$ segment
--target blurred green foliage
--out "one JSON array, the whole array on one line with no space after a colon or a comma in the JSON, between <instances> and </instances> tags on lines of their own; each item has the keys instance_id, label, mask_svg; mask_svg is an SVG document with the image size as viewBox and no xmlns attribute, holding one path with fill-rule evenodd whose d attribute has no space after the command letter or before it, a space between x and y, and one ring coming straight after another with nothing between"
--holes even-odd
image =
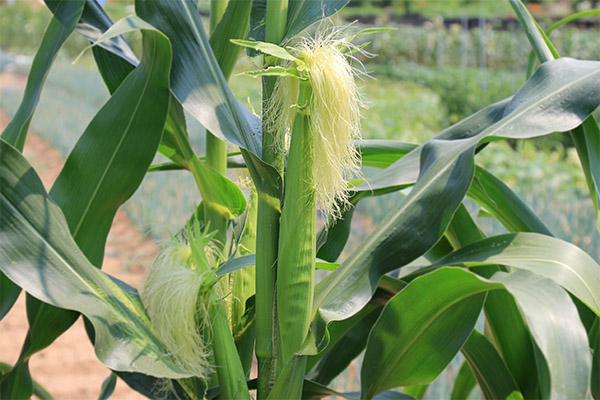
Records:
<instances>
[{"instance_id":1,"label":"blurred green foliage","mask_svg":"<svg viewBox=\"0 0 600 400\"><path fill-rule=\"evenodd\" d=\"M484 65L485 69L521 72L526 70L529 53L531 49L526 37L521 31L503 30L491 23L487 24L483 32L479 29L463 30L458 23L446 28L440 18L421 26L385 24L397 30L368 36L363 39L370 41L369 50L378 55L370 63L392 66L409 62L425 65L473 67L480 67ZM550 38L561 55L581 59L600 60L600 33L598 29L582 30L564 26L552 32Z\"/></svg>"},{"instance_id":2,"label":"blurred green foliage","mask_svg":"<svg viewBox=\"0 0 600 400\"><path fill-rule=\"evenodd\" d=\"M428 88L432 90L440 96L444 106L448 110L450 122L453 123L458 121L488 105L514 94L525 81L525 76L521 73L517 74L512 72L483 70L475 68L447 67L429 67L412 63L405 64L370 66L375 76L383 76L397 80L413 82Z\"/></svg>"}]
</instances>

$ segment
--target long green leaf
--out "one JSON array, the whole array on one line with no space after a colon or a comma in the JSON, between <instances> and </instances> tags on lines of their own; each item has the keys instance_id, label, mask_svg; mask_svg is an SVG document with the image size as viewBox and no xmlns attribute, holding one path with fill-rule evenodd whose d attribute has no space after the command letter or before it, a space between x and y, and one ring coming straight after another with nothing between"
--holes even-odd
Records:
<instances>
[{"instance_id":1,"label":"long green leaf","mask_svg":"<svg viewBox=\"0 0 600 400\"><path fill-rule=\"evenodd\" d=\"M91 265L72 238L66 221L59 207L50 199L36 173L19 152L4 141L0 141L0 200L3 211L0 215L0 241L4 244L0 249L0 269L13 281L37 298L55 306L80 312L88 317L94 326L96 355L104 364L115 370L144 372L151 375L177 378L192 375L174 364L155 335L136 291L124 283L110 277Z\"/></svg>"},{"instance_id":2,"label":"long green leaf","mask_svg":"<svg viewBox=\"0 0 600 400\"><path fill-rule=\"evenodd\" d=\"M370 334L361 372L361 392L363 398L369 398L387 389L431 382L437 377L458 352L470 335L481 311L487 290L502 288L502 285L485 283L475 276L467 272L450 269L442 269L415 280L399 293L387 304Z\"/></svg>"},{"instance_id":3,"label":"long green leaf","mask_svg":"<svg viewBox=\"0 0 600 400\"><path fill-rule=\"evenodd\" d=\"M45 79L59 50L73 31L82 13L84 0L58 3L54 15L45 33L39 49L34 58L28 78L23 99L15 115L1 135L2 138L19 149L23 149L28 128L32 117L39 100ZM11 308L20 293L20 289L16 286L0 272L0 286L2 290L0 294L0 321Z\"/></svg>"},{"instance_id":4,"label":"long green leaf","mask_svg":"<svg viewBox=\"0 0 600 400\"><path fill-rule=\"evenodd\" d=\"M169 102L168 80L170 52L168 41L155 32L144 33L144 58L137 68L128 77L90 123L67 159L64 167L49 194L63 211L73 237L80 248L94 266L101 268L105 242L117 209L135 192L156 152L160 140ZM29 338L31 342L25 357L44 348L72 324L78 315L72 312L69 319L65 312L43 305L29 305L28 316L31 323ZM50 325L53 329L52 334L48 331Z\"/></svg>"},{"instance_id":5,"label":"long green leaf","mask_svg":"<svg viewBox=\"0 0 600 400\"><path fill-rule=\"evenodd\" d=\"M485 336L474 330L462 349L462 351L472 371L474 376L482 390L485 399L504 399L508 398L513 399L523 398L519 391L519 389L501 357L491 342Z\"/></svg>"},{"instance_id":6,"label":"long green leaf","mask_svg":"<svg viewBox=\"0 0 600 400\"><path fill-rule=\"evenodd\" d=\"M597 122L592 115L585 120L581 126L573 130L572 137L576 146L581 163L583 167L590 194L595 207L596 215L596 230L600 233L600 128Z\"/></svg>"},{"instance_id":7,"label":"long green leaf","mask_svg":"<svg viewBox=\"0 0 600 400\"><path fill-rule=\"evenodd\" d=\"M451 400L460 400L467 399L474 388L476 386L477 382L467 362L464 361L459 370L455 378L454 383L450 397Z\"/></svg>"},{"instance_id":8,"label":"long green leaf","mask_svg":"<svg viewBox=\"0 0 600 400\"><path fill-rule=\"evenodd\" d=\"M523 200L517 195L503 182L488 171L480 167L477 167L475 177L467 195L485 208L490 214L504 225L509 230L515 232L534 232L552 235L548 229Z\"/></svg>"},{"instance_id":9,"label":"long green leaf","mask_svg":"<svg viewBox=\"0 0 600 400\"><path fill-rule=\"evenodd\" d=\"M102 262L105 240L118 207L128 199L139 185L158 148L169 104L169 92L168 88L171 50L167 39L155 30L144 30L144 54L142 62L122 83L111 98L90 123L66 161L65 165L50 192L51 196L63 210L74 238L92 263L99 266Z\"/></svg>"},{"instance_id":10,"label":"long green leaf","mask_svg":"<svg viewBox=\"0 0 600 400\"><path fill-rule=\"evenodd\" d=\"M84 5L84 0L75 0L59 2L45 34L39 49L34 58L27 82L23 99L15 115L2 134L2 138L20 150L23 149L28 128L41 94L42 87L49 70L60 48L73 31L82 13Z\"/></svg>"},{"instance_id":11,"label":"long green leaf","mask_svg":"<svg viewBox=\"0 0 600 400\"><path fill-rule=\"evenodd\" d=\"M225 79L228 80L232 72L241 51L239 47L232 43L230 39L245 39L249 28L250 13L253 2L247 1L230 1L222 17L210 36L210 44Z\"/></svg>"},{"instance_id":12,"label":"long green leaf","mask_svg":"<svg viewBox=\"0 0 600 400\"><path fill-rule=\"evenodd\" d=\"M327 386L331 381L345 370L350 364L364 349L371 329L380 315L381 307L365 307L366 315L356 314L355 317L360 316L359 321L353 321L352 318L338 323L341 324L347 321L353 322L352 326L331 346L323 352L324 354L318 363L310 373L310 379ZM332 337L336 337L336 332L332 332ZM307 361L311 363L311 358Z\"/></svg>"},{"instance_id":13,"label":"long green leaf","mask_svg":"<svg viewBox=\"0 0 600 400\"><path fill-rule=\"evenodd\" d=\"M166 153L173 159L173 155L180 158L179 162L185 165L194 172L194 177L202 195L203 201L228 219L235 218L244 212L247 203L243 194L235 184L198 160L194 154L187 140L187 135L185 131L185 124L182 108L171 98L170 113L172 128L177 131L172 138L178 143L167 143L163 140L161 145L163 152L173 150L174 154ZM137 17L128 17L117 22L98 39L100 43L128 32L140 30L165 37L153 27ZM171 150L166 150L165 146L170 147Z\"/></svg>"},{"instance_id":14,"label":"long green leaf","mask_svg":"<svg viewBox=\"0 0 600 400\"><path fill-rule=\"evenodd\" d=\"M511 274L497 272L490 280L504 284L509 292L514 296L525 318L537 345L542 352L549 369L551 380L550 398L585 398L589 390L589 385L591 370L591 360L586 331L579 318L576 308L568 294L551 280L525 270L518 270Z\"/></svg>"},{"instance_id":15,"label":"long green leaf","mask_svg":"<svg viewBox=\"0 0 600 400\"><path fill-rule=\"evenodd\" d=\"M116 211L135 191L140 184L159 144L169 104L169 77L171 50L167 39L157 32L144 32L143 47L143 58L138 66L123 82L90 123L68 157L64 167L49 194L63 211L71 233L76 243L92 264L99 268L102 264L105 243ZM27 363L30 356L49 345L75 322L79 314L41 303L29 297L27 310L30 327L20 358L14 373L18 373L21 363Z\"/></svg>"},{"instance_id":16,"label":"long green leaf","mask_svg":"<svg viewBox=\"0 0 600 400\"><path fill-rule=\"evenodd\" d=\"M403 384L407 379L419 379L423 382L429 380L435 369L439 373L445 365L434 367L432 360L440 359L439 351L451 351L442 347L438 343L452 343L450 337L431 341L429 347L419 342L418 332L428 332L424 329L436 325L426 321L438 318L445 309L466 299L489 290L505 289L514 297L530 328L534 338L548 364L552 380L551 397L564 398L584 398L588 387L591 368L586 332L578 317L576 309L568 294L552 281L525 270L519 270L510 274L498 271L489 281L462 269L444 267L414 280L390 301L372 332L367 347L362 374L363 396L369 397L385 388ZM407 353L396 351L412 346L413 341L417 347L421 346L420 359L407 357L390 370L390 363ZM420 312L424 309L413 305L427 302L426 309L431 308L431 312ZM454 318L448 324L462 325L460 318ZM387 310L396 317L384 319ZM408 329L414 324L421 326L421 330ZM382 361L389 364L381 367Z\"/></svg>"},{"instance_id":17,"label":"long green leaf","mask_svg":"<svg viewBox=\"0 0 600 400\"><path fill-rule=\"evenodd\" d=\"M572 130L571 135L574 144L577 150L595 208L596 216L596 228L600 234L600 171L600 140L598 137L600 130L595 120L590 116L584 121L582 125ZM540 27L524 5L521 0L509 0L520 22L539 61L543 63L560 58L559 53L549 39L546 33ZM553 25L549 31L550 31L559 25ZM530 61L529 66L533 65Z\"/></svg>"},{"instance_id":18,"label":"long green leaf","mask_svg":"<svg viewBox=\"0 0 600 400\"><path fill-rule=\"evenodd\" d=\"M416 145L393 140L363 140L356 143L356 146L361 154L361 165L380 168L385 168L392 164L418 146Z\"/></svg>"},{"instance_id":19,"label":"long green leaf","mask_svg":"<svg viewBox=\"0 0 600 400\"><path fill-rule=\"evenodd\" d=\"M335 271L318 284L316 289L312 337L305 350L307 354L317 351L327 343L326 324L333 320L345 319L360 310L371 296L378 280L385 273L400 267L415 259L436 243L445 231L451 217L466 193L474 173L473 161L475 148L481 143L500 137L521 138L540 136L559 130L569 130L581 123L600 103L600 91L596 90L595 83L600 77L600 63L563 59L543 64L511 101L498 104L470 118L480 122L475 125L463 123L458 126L469 126L468 132L458 128L451 128L423 146L416 149L385 170L385 184L377 187L398 186L403 181L391 180L390 171L399 172L398 165L417 151L421 152L418 182L404 201L368 239Z\"/></svg>"},{"instance_id":20,"label":"long green leaf","mask_svg":"<svg viewBox=\"0 0 600 400\"><path fill-rule=\"evenodd\" d=\"M32 394L36 397L41 400L54 400L54 397L40 384L36 381L32 379L33 389ZM6 373L12 369L12 366L3 362L0 362L0 376Z\"/></svg>"},{"instance_id":21,"label":"long green leaf","mask_svg":"<svg viewBox=\"0 0 600 400\"><path fill-rule=\"evenodd\" d=\"M171 89L184 108L212 133L221 139L229 141L260 156L261 152L260 120L246 109L233 97L211 48L195 4L190 0L177 0L165 2L159 2L151 0L136 0L136 13L168 37L173 49L173 63L171 73Z\"/></svg>"},{"instance_id":22,"label":"long green leaf","mask_svg":"<svg viewBox=\"0 0 600 400\"><path fill-rule=\"evenodd\" d=\"M18 298L21 291L20 287L16 285L2 273L0 273L0 319L1 321L4 317L10 310Z\"/></svg>"},{"instance_id":23,"label":"long green leaf","mask_svg":"<svg viewBox=\"0 0 600 400\"><path fill-rule=\"evenodd\" d=\"M537 397L538 369L532 344L533 340L513 297L505 291L493 291L488 294L484 307L488 332L494 339L495 343L525 397ZM463 247L486 238L465 208L461 206L456 213L447 232L447 236L451 237L457 247ZM492 264L472 269L479 275L489 279L496 271L505 270L506 267Z\"/></svg>"},{"instance_id":24,"label":"long green leaf","mask_svg":"<svg viewBox=\"0 0 600 400\"><path fill-rule=\"evenodd\" d=\"M499 264L527 270L546 277L552 280L566 289L579 299L598 315L600 315L600 265L589 255L574 245L556 238L534 233L519 233L500 235L482 240L460 249L437 262L436 266L464 264L470 266Z\"/></svg>"},{"instance_id":25,"label":"long green leaf","mask_svg":"<svg viewBox=\"0 0 600 400\"><path fill-rule=\"evenodd\" d=\"M455 158L455 151L461 151L460 143L450 143L432 142L424 151L424 165L422 178L400 205L365 242L350 255L338 268L319 283L315 290L315 302L312 332L314 342L309 342L305 351L309 354L320 351L328 342L326 327L330 321L344 319L359 311L370 299L381 276L408 263L424 253L444 234L453 214L460 204L469 184L468 176L473 175L474 169L472 153ZM443 156L445 161L437 164L429 162L438 155ZM445 202L440 204L439 198L444 198Z\"/></svg>"}]
</instances>

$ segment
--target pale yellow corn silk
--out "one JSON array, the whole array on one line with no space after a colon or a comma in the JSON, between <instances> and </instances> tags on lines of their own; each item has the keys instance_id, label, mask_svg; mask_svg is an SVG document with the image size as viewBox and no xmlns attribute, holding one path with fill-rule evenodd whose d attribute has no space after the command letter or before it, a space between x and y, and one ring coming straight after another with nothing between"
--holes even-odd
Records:
<instances>
[{"instance_id":1,"label":"pale yellow corn silk","mask_svg":"<svg viewBox=\"0 0 600 400\"><path fill-rule=\"evenodd\" d=\"M360 174L359 155L353 142L361 138L360 121L361 110L364 106L355 81L355 76L358 72L349 62L351 50L361 50L342 36L343 30L334 29L312 38L304 38L296 48L294 55L305 64L298 67L303 77L307 78L312 89L312 96L306 110L309 116L310 131L313 138L314 169L313 174L318 206L324 217L339 217L347 203L348 180ZM299 86L299 81L295 78L279 78L275 86L272 99L267 109L266 129L278 134L277 146L282 152L286 147L286 137L290 133L296 111Z\"/></svg>"},{"instance_id":2,"label":"pale yellow corn silk","mask_svg":"<svg viewBox=\"0 0 600 400\"><path fill-rule=\"evenodd\" d=\"M149 273L141 292L141 298L155 331L176 363L182 367L195 373L196 376L206 377L213 371L209 362L210 350L210 338L205 336L210 335L208 309L218 299L217 282L214 277L215 247L209 238L197 238L194 242L195 246L204 248L201 257L194 257L189 243L181 238L173 238L163 247ZM206 265L197 265L199 262Z\"/></svg>"}]
</instances>

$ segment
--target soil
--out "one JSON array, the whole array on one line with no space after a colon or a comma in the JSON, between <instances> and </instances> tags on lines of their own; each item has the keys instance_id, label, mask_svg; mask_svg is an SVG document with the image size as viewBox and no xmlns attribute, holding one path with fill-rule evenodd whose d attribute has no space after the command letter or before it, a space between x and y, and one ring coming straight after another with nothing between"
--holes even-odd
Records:
<instances>
[{"instance_id":1,"label":"soil","mask_svg":"<svg viewBox=\"0 0 600 400\"><path fill-rule=\"evenodd\" d=\"M103 382L111 372L98 361L94 353L94 349L85 332L82 319L80 317L75 324L49 347L31 358L30 369L32 377L46 388L57 400L68 399L97 399ZM123 211L119 210L116 215L107 242L103 267L104 271L136 287L140 286L146 270L150 265L158 249L153 242L145 239L128 218ZM0 362L15 363L28 328L25 311L25 296L23 292L15 305L0 323ZM49 146L42 138L30 132L27 137L24 149L24 154L39 175L48 191L61 170L64 161L60 154ZM132 400L145 398L129 388L123 381L118 380L112 399ZM0 77L0 90L10 85L24 87L25 78L18 75L3 73ZM0 112L0 132L10 120Z\"/></svg>"}]
</instances>

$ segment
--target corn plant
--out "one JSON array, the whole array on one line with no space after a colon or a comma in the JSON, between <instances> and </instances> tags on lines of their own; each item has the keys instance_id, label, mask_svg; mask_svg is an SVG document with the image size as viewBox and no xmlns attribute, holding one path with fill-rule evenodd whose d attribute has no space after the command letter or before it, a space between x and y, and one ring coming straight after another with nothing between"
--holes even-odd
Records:
<instances>
[{"instance_id":1,"label":"corn plant","mask_svg":"<svg viewBox=\"0 0 600 400\"><path fill-rule=\"evenodd\" d=\"M515 95L485 108L446 129L422 145L360 139L360 114L363 101L354 79L361 67L351 62L364 47L352 44L357 35L377 34L377 28L353 34L346 28L307 28L339 11L348 0L212 0L208 34L192 0L135 0L135 14L114 23L95 0L45 0L53 16L32 65L22 103L0 140L0 249L1 317L6 314L23 288L27 293L28 332L18 359L2 376L1 398L50 397L33 382L27 363L82 316L99 360L112 371L101 396L109 396L117 377L148 398L237 398L284 399L338 396L345 398L422 398L430 384L460 351L466 359L455 380L452 397L465 399L478 384L485 398L600 398L600 264L578 247L554 237L541 220L503 182L475 162L478 151L494 151L494 141L538 137L558 131L572 135L587 180L599 228L600 131L591 114L600 104L600 62L562 58L519 0L509 0L540 63L530 59L530 77ZM111 96L80 136L49 193L21 153L44 80L60 47L74 31L89 40L97 67ZM162 248L140 291L101 271L107 235L117 209L136 191L146 173L168 174L173 169L189 171L197 186L198 205L187 222ZM404 199L362 244L340 256L350 232L354 207L361 199L395 192ZM237 102L226 83L243 48L263 66L247 73L263 81L263 108L260 118ZM342 393L327 386L362 353L360 393ZM501 222L510 233L488 238L464 204L469 198L479 204L480 212ZM206 155L195 154L190 144L184 111L207 128ZM136 30L142 33L142 52L139 60L122 35ZM245 167L250 178L236 185L226 172ZM367 180L362 176L360 165L381 169ZM150 165L157 151L170 159L167 164ZM316 269L326 270L327 276L316 283ZM486 322L483 330L475 326L481 314ZM254 361L258 376L249 376Z\"/></svg>"}]
</instances>

